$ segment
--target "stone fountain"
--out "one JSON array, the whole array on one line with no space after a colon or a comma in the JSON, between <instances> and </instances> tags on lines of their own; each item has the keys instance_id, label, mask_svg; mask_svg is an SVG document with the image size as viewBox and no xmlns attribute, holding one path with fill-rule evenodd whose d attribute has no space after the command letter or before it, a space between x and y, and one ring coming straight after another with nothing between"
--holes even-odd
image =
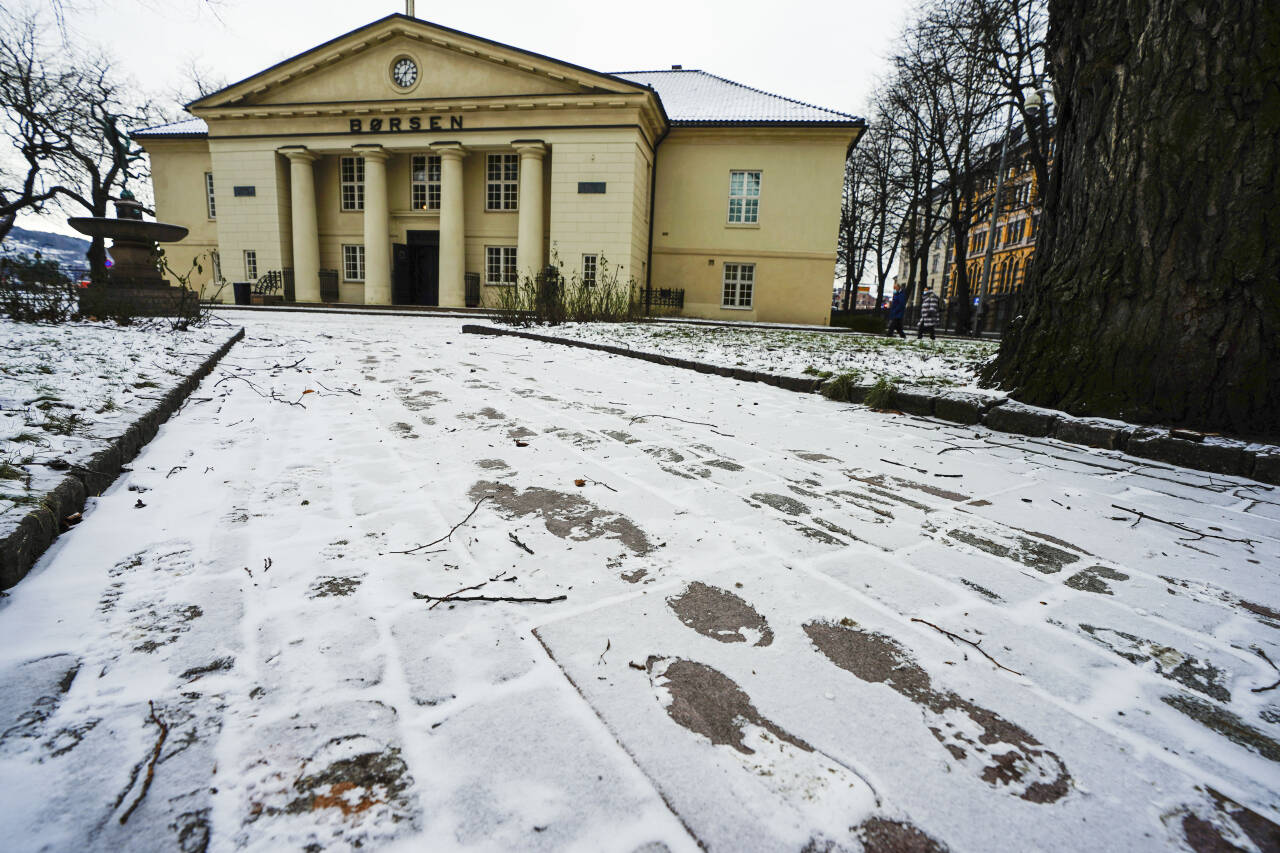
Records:
<instances>
[{"instance_id":1,"label":"stone fountain","mask_svg":"<svg viewBox=\"0 0 1280 853\"><path fill-rule=\"evenodd\" d=\"M70 226L86 236L111 238L110 254L113 262L105 282L91 281L81 294L80 306L82 314L101 317L122 316L175 316L193 311L198 298L195 292L184 287L174 287L162 277L157 267L157 242L173 243L181 240L189 233L185 226L143 220L142 205L126 190L115 204L117 217L75 217L67 219Z\"/></svg>"}]
</instances>

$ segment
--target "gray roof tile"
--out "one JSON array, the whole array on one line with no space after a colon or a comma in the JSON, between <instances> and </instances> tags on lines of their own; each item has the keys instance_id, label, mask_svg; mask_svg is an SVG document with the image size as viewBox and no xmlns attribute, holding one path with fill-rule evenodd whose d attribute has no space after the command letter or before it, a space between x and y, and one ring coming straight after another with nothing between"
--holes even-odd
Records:
<instances>
[{"instance_id":1,"label":"gray roof tile","mask_svg":"<svg viewBox=\"0 0 1280 853\"><path fill-rule=\"evenodd\" d=\"M855 116L762 91L698 70L673 69L660 71L615 72L614 75L653 88L658 94L673 125L712 124L766 124L770 123L863 124L862 120Z\"/></svg>"}]
</instances>

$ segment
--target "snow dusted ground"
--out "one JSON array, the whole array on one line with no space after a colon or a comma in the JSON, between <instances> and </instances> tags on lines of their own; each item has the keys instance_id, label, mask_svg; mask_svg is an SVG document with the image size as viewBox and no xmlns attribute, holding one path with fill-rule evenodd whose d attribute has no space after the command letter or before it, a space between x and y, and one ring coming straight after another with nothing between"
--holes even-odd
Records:
<instances>
[{"instance_id":1,"label":"snow dusted ground","mask_svg":"<svg viewBox=\"0 0 1280 853\"><path fill-rule=\"evenodd\" d=\"M104 439L116 437L156 403L180 378L189 374L233 334L226 325L214 324L185 332L172 332L160 324L127 327L89 322L54 325L15 323L0 317L0 475L0 533L9 529L66 472L43 465L56 459L78 464L102 449Z\"/></svg>"},{"instance_id":2,"label":"snow dusted ground","mask_svg":"<svg viewBox=\"0 0 1280 853\"><path fill-rule=\"evenodd\" d=\"M698 850L1062 850L1273 849L1280 817L1280 704L1269 659L1280 662L1280 490L1255 483L832 402L818 397L519 339L461 336L457 319L251 315L248 335L196 393L214 398L171 419L123 477L0 603L0 828L8 850ZM443 601L451 594L555 601Z\"/></svg>"},{"instance_id":3,"label":"snow dusted ground","mask_svg":"<svg viewBox=\"0 0 1280 853\"><path fill-rule=\"evenodd\" d=\"M617 346L684 359L792 376L850 372L858 374L865 385L883 377L900 384L964 387L973 391L977 366L996 352L998 341L945 339L931 340L904 339L855 333L795 331L786 329L741 328L669 323L577 323L533 329L536 333Z\"/></svg>"}]
</instances>

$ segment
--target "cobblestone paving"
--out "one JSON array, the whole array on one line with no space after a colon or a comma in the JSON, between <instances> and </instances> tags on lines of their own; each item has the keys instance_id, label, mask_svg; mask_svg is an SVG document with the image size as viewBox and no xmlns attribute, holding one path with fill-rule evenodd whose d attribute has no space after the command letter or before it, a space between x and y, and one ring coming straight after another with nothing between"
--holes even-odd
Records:
<instances>
[{"instance_id":1,"label":"cobblestone paving","mask_svg":"<svg viewBox=\"0 0 1280 853\"><path fill-rule=\"evenodd\" d=\"M769 388L519 340L463 337L451 319L253 316L248 335L196 394L211 401L184 409L0 606L0 826L10 850L564 849L623 850L1275 850L1280 836L1280 671L1280 490L1064 445L850 406Z\"/></svg>"}]
</instances>

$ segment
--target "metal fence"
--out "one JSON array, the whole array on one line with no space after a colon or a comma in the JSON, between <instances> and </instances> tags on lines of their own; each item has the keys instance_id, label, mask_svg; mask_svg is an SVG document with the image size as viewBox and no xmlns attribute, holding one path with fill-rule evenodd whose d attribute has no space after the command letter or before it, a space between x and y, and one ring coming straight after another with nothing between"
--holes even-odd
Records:
<instances>
[{"instance_id":1,"label":"metal fence","mask_svg":"<svg viewBox=\"0 0 1280 853\"><path fill-rule=\"evenodd\" d=\"M653 308L670 308L683 309L685 293L684 289L657 289L647 288L642 291L643 300L647 313Z\"/></svg>"}]
</instances>

